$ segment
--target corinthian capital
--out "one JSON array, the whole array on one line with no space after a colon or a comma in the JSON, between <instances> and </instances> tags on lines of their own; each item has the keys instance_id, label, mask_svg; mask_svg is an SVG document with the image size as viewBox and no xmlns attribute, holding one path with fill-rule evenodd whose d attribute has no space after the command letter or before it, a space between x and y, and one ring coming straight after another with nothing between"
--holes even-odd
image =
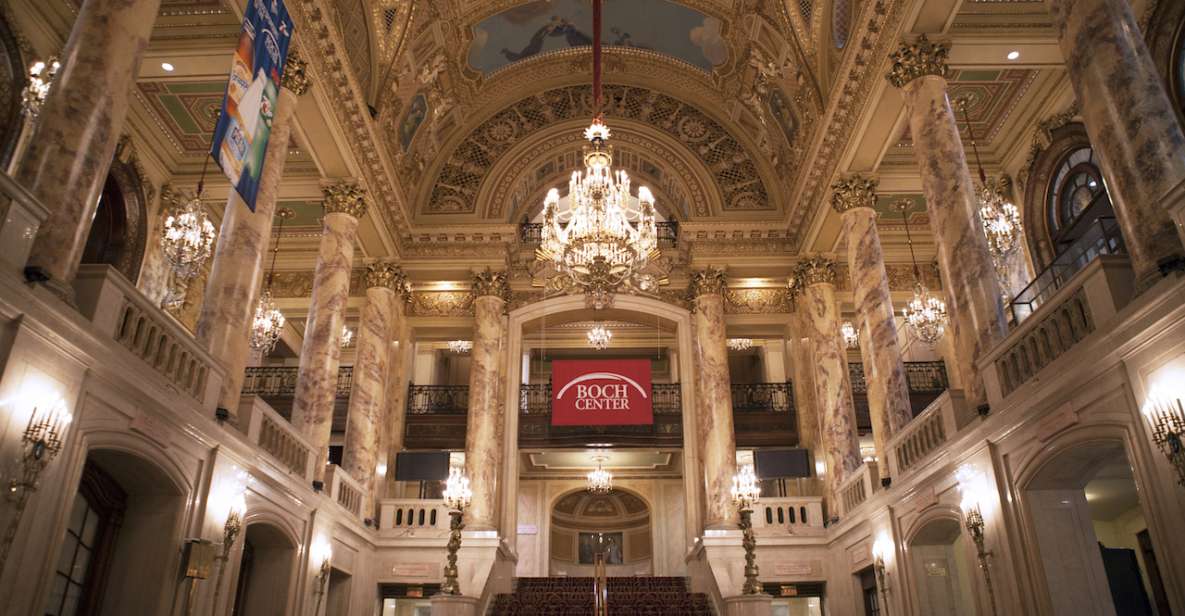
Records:
<instances>
[{"instance_id":1,"label":"corinthian capital","mask_svg":"<svg viewBox=\"0 0 1185 616\"><path fill-rule=\"evenodd\" d=\"M389 261L379 261L368 265L365 275L365 284L367 288L386 288L396 292L401 299L406 299L410 294L410 287L406 275L400 267Z\"/></svg>"},{"instance_id":2,"label":"corinthian capital","mask_svg":"<svg viewBox=\"0 0 1185 616\"><path fill-rule=\"evenodd\" d=\"M834 284L837 277L834 260L818 255L806 257L800 260L795 270L795 279L802 288L821 283Z\"/></svg>"},{"instance_id":3,"label":"corinthian capital","mask_svg":"<svg viewBox=\"0 0 1185 616\"><path fill-rule=\"evenodd\" d=\"M931 41L923 34L915 43L902 43L898 49L889 56L893 64L886 76L889 82L897 88L901 88L915 79L928 75L936 75L944 78L948 77L948 71L947 59L949 52L947 45Z\"/></svg>"},{"instance_id":4,"label":"corinthian capital","mask_svg":"<svg viewBox=\"0 0 1185 616\"><path fill-rule=\"evenodd\" d=\"M688 294L692 300L700 295L717 294L723 294L727 286L727 279L723 270L710 265L705 269L693 272L690 279L688 287Z\"/></svg>"},{"instance_id":5,"label":"corinthian capital","mask_svg":"<svg viewBox=\"0 0 1185 616\"><path fill-rule=\"evenodd\" d=\"M281 86L286 89L290 90L299 97L307 92L311 84L311 81L307 73L307 63L298 55L294 49L290 47L288 55L285 63L284 72L281 79Z\"/></svg>"},{"instance_id":6,"label":"corinthian capital","mask_svg":"<svg viewBox=\"0 0 1185 616\"><path fill-rule=\"evenodd\" d=\"M359 220L365 213L367 206L365 192L358 186L351 182L342 181L322 188L324 198L322 203L326 213L345 213Z\"/></svg>"},{"instance_id":7,"label":"corinthian capital","mask_svg":"<svg viewBox=\"0 0 1185 616\"><path fill-rule=\"evenodd\" d=\"M841 214L855 208L874 208L876 201L877 180L857 175L835 182L832 186L831 205L835 211Z\"/></svg>"},{"instance_id":8,"label":"corinthian capital","mask_svg":"<svg viewBox=\"0 0 1185 616\"><path fill-rule=\"evenodd\" d=\"M509 302L510 296L510 290L506 271L493 271L488 268L481 272L473 273L472 288L474 297L489 296L497 296Z\"/></svg>"}]
</instances>

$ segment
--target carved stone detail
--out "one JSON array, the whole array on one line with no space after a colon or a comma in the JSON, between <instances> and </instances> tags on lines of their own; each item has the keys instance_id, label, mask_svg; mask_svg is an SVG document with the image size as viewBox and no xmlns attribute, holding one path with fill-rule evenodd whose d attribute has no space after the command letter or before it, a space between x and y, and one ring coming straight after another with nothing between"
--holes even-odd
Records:
<instances>
[{"instance_id":1,"label":"carved stone detail","mask_svg":"<svg viewBox=\"0 0 1185 616\"><path fill-rule=\"evenodd\" d=\"M727 288L727 279L724 270L713 266L700 270L694 271L691 275L689 282L687 295L689 299L708 294L724 294Z\"/></svg>"},{"instance_id":2,"label":"carved stone detail","mask_svg":"<svg viewBox=\"0 0 1185 616\"><path fill-rule=\"evenodd\" d=\"M816 284L834 284L837 278L836 263L832 259L819 255L807 256L799 262L795 269L795 278L804 288Z\"/></svg>"},{"instance_id":3,"label":"carved stone detail","mask_svg":"<svg viewBox=\"0 0 1185 616\"><path fill-rule=\"evenodd\" d=\"M901 88L913 80L928 75L934 75L945 78L949 76L949 68L947 62L949 51L948 46L942 43L931 42L923 33L915 43L902 43L895 53L889 54L892 65L886 77L893 86Z\"/></svg>"},{"instance_id":4,"label":"carved stone detail","mask_svg":"<svg viewBox=\"0 0 1185 616\"><path fill-rule=\"evenodd\" d=\"M855 175L832 183L831 207L837 212L841 214L855 208L874 208L877 199L876 190L878 182L874 179Z\"/></svg>"},{"instance_id":5,"label":"carved stone detail","mask_svg":"<svg viewBox=\"0 0 1185 616\"><path fill-rule=\"evenodd\" d=\"M411 292L407 277L401 267L389 261L381 261L367 265L365 277L365 284L366 288L384 287L396 292L402 300L407 301Z\"/></svg>"},{"instance_id":6,"label":"carved stone detail","mask_svg":"<svg viewBox=\"0 0 1185 616\"><path fill-rule=\"evenodd\" d=\"M308 65L299 55L294 49L290 49L285 65L284 72L281 81L282 87L288 89L298 96L305 94L311 86L311 80L308 74Z\"/></svg>"},{"instance_id":7,"label":"carved stone detail","mask_svg":"<svg viewBox=\"0 0 1185 616\"><path fill-rule=\"evenodd\" d=\"M511 293L508 281L507 273L504 271L493 271L488 268L481 272L477 272L473 274L472 284L473 294L476 297L487 296L498 296L509 303Z\"/></svg>"},{"instance_id":8,"label":"carved stone detail","mask_svg":"<svg viewBox=\"0 0 1185 616\"><path fill-rule=\"evenodd\" d=\"M367 208L366 194L359 186L351 182L339 182L322 188L324 198L322 203L326 213L345 213L357 219L363 218Z\"/></svg>"}]
</instances>

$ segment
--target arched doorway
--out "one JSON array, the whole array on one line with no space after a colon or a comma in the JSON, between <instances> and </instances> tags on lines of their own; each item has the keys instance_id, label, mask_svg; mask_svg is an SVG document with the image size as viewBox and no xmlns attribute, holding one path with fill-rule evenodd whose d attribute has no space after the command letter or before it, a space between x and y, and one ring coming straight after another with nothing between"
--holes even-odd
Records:
<instances>
[{"instance_id":1,"label":"arched doorway","mask_svg":"<svg viewBox=\"0 0 1185 616\"><path fill-rule=\"evenodd\" d=\"M654 574L650 508L644 500L631 492L616 489L606 494L594 494L584 490L572 492L557 500L551 511L549 569L550 575L589 577L593 575L594 554L599 541L606 551L608 575L623 577Z\"/></svg>"},{"instance_id":2,"label":"arched doorway","mask_svg":"<svg viewBox=\"0 0 1185 616\"><path fill-rule=\"evenodd\" d=\"M916 602L919 613L935 616L969 616L977 613L972 592L972 567L967 558L970 548L961 529L959 518L945 516L931 520L919 529L910 540L907 553L911 576L915 580Z\"/></svg>"},{"instance_id":3,"label":"arched doorway","mask_svg":"<svg viewBox=\"0 0 1185 616\"><path fill-rule=\"evenodd\" d=\"M118 154L112 164L98 202L81 260L82 264L107 264L120 271L133 285L137 282L147 245L146 200L142 183L133 163L123 162Z\"/></svg>"},{"instance_id":4,"label":"arched doorway","mask_svg":"<svg viewBox=\"0 0 1185 616\"><path fill-rule=\"evenodd\" d=\"M1060 452L1042 465L1024 488L1025 508L1030 519L1030 529L1036 539L1037 569L1044 575L1053 614L1066 615L1090 614L1149 615L1170 613L1139 494L1124 445L1116 440L1080 442Z\"/></svg>"},{"instance_id":5,"label":"arched doorway","mask_svg":"<svg viewBox=\"0 0 1185 616\"><path fill-rule=\"evenodd\" d=\"M281 616L288 613L288 605L290 582L293 576L297 547L282 530L269 523L249 523L245 530L232 616Z\"/></svg>"},{"instance_id":6,"label":"arched doorway","mask_svg":"<svg viewBox=\"0 0 1185 616\"><path fill-rule=\"evenodd\" d=\"M47 615L95 613L102 614L148 614L167 613L172 592L180 543L179 520L186 501L182 492L167 474L152 462L130 453L113 450L92 450L87 456L78 491L72 503L45 611Z\"/></svg>"}]
</instances>

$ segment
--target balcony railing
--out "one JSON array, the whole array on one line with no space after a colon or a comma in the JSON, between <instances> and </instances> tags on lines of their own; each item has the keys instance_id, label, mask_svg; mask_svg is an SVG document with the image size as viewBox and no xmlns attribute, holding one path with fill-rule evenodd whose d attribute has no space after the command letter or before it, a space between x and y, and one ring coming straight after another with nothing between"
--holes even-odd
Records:
<instances>
[{"instance_id":1,"label":"balcony railing","mask_svg":"<svg viewBox=\"0 0 1185 616\"><path fill-rule=\"evenodd\" d=\"M905 362L908 389L911 394L940 393L949 387L948 379L944 361L927 361L925 362ZM853 395L867 394L867 384L862 364L857 362L849 362L848 367Z\"/></svg>"},{"instance_id":2,"label":"balcony railing","mask_svg":"<svg viewBox=\"0 0 1185 616\"><path fill-rule=\"evenodd\" d=\"M283 470L301 478L305 483L312 482L314 471L313 461L317 458L317 450L300 431L259 397L255 396L243 396L241 400L239 410L240 421L246 422L248 440L264 452Z\"/></svg>"},{"instance_id":3,"label":"balcony railing","mask_svg":"<svg viewBox=\"0 0 1185 616\"><path fill-rule=\"evenodd\" d=\"M1117 255L1126 254L1126 247L1118 224L1113 217L1100 217L1089 224L1081 236L1055 257L1052 262L1036 275L1032 281L1014 297L1007 307L1008 317L1012 324L1018 325L1034 313L1042 305L1047 302L1071 279L1092 261L1101 255Z\"/></svg>"},{"instance_id":4,"label":"balcony railing","mask_svg":"<svg viewBox=\"0 0 1185 616\"><path fill-rule=\"evenodd\" d=\"M656 231L659 248L672 248L677 247L678 239L678 222L656 222ZM541 244L543 224L539 223L522 223L520 227L520 242L529 245Z\"/></svg>"},{"instance_id":5,"label":"balcony railing","mask_svg":"<svg viewBox=\"0 0 1185 616\"><path fill-rule=\"evenodd\" d=\"M799 496L797 497L763 497L755 507L753 518L753 526L756 534L773 536L786 535L823 535L824 523L822 508L822 497L814 496Z\"/></svg>"},{"instance_id":6,"label":"balcony railing","mask_svg":"<svg viewBox=\"0 0 1185 616\"><path fill-rule=\"evenodd\" d=\"M464 385L420 385L410 384L407 399L407 413L411 415L429 415L434 414L457 415L466 415L468 411L469 387Z\"/></svg>"},{"instance_id":7,"label":"balcony railing","mask_svg":"<svg viewBox=\"0 0 1185 616\"><path fill-rule=\"evenodd\" d=\"M551 411L552 389L550 382L545 384L524 384L520 386L519 410L521 415L550 415ZM671 384L652 384L652 407L654 415L678 415L682 413L681 396L681 386L677 383Z\"/></svg>"},{"instance_id":8,"label":"balcony railing","mask_svg":"<svg viewBox=\"0 0 1185 616\"><path fill-rule=\"evenodd\" d=\"M264 397L290 397L294 395L298 376L298 367L274 366L272 367L248 367L245 371L245 377L242 393ZM344 366L339 369L336 396L348 398L352 387L353 366Z\"/></svg>"},{"instance_id":9,"label":"balcony railing","mask_svg":"<svg viewBox=\"0 0 1185 616\"><path fill-rule=\"evenodd\" d=\"M790 413L794 411L794 403L793 388L791 382L780 383L731 384L732 408L734 412L757 412Z\"/></svg>"}]
</instances>

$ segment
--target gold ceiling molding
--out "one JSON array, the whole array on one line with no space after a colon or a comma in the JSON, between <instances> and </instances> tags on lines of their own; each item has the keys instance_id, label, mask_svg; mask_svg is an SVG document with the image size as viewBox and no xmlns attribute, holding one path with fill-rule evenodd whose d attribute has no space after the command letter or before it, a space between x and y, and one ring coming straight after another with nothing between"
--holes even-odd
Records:
<instances>
[{"instance_id":1,"label":"gold ceiling molding","mask_svg":"<svg viewBox=\"0 0 1185 616\"><path fill-rule=\"evenodd\" d=\"M845 53L835 74L841 77L831 90L836 93L826 102L826 108L818 119L813 143L804 159L809 162L811 169L801 176L801 187L797 194L800 205L794 211L798 216L790 220L791 228L808 228L812 221L803 219L824 214L821 203L828 193L828 188L839 171L838 159L847 143L851 141L854 128L864 106L875 104L871 92L878 80L883 79L889 63L889 52L896 44L898 34L903 26L906 0L876 0L869 6L865 6L860 13L861 20L856 21ZM801 243L800 235L795 243Z\"/></svg>"},{"instance_id":2,"label":"gold ceiling molding","mask_svg":"<svg viewBox=\"0 0 1185 616\"><path fill-rule=\"evenodd\" d=\"M638 87L610 85L605 88L607 104L604 110L609 125L616 119L632 120L649 125L678 140L709 169L722 193L724 211L773 210L776 206L775 199L754 161L758 158L714 118L697 108L664 93ZM487 171L520 140L540 129L559 122L592 117L592 101L587 86L568 86L530 95L482 122L460 143L455 146L434 175L436 181L425 183L428 193L423 201L422 213L472 213L476 211L476 200Z\"/></svg>"}]
</instances>

